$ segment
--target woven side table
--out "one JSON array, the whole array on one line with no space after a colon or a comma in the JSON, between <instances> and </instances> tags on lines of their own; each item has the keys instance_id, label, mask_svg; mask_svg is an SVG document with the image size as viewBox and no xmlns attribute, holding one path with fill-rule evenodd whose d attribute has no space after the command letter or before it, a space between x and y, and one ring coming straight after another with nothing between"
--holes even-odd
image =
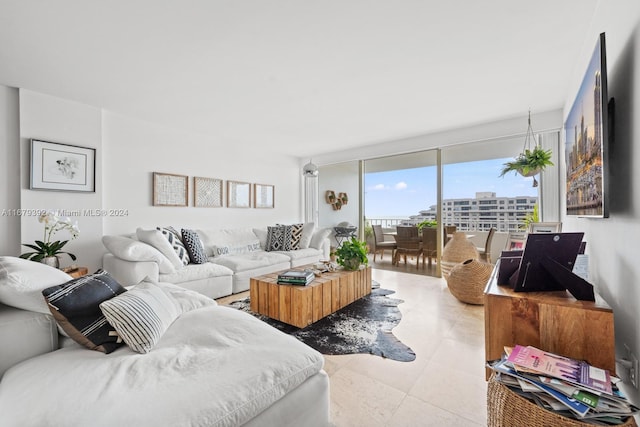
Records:
<instances>
[{"instance_id":1,"label":"woven side table","mask_svg":"<svg viewBox=\"0 0 640 427\"><path fill-rule=\"evenodd\" d=\"M455 232L451 240L444 247L441 259L441 268L443 277L447 279L452 268L456 265L469 259L479 259L479 254L477 248L472 242L468 240L464 232Z\"/></svg>"},{"instance_id":2,"label":"woven side table","mask_svg":"<svg viewBox=\"0 0 640 427\"><path fill-rule=\"evenodd\" d=\"M592 427L595 425L565 417L544 409L511 391L508 387L500 383L492 376L488 382L487 399L487 427L494 427ZM633 417L629 417L625 423L620 425L624 427L638 427Z\"/></svg>"}]
</instances>

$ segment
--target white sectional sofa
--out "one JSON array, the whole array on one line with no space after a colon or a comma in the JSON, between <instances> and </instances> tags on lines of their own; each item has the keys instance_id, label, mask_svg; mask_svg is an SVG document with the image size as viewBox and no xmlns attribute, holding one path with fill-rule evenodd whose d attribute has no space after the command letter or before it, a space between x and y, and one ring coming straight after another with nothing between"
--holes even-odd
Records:
<instances>
[{"instance_id":1,"label":"white sectional sofa","mask_svg":"<svg viewBox=\"0 0 640 427\"><path fill-rule=\"evenodd\" d=\"M212 298L217 298L248 290L251 278L260 275L329 259L330 253L329 229L319 229L311 223L304 225L300 241L299 249L268 251L268 227L260 228L244 228L209 230L195 229L203 245L208 261L202 264L189 263L183 266L178 263L170 263L160 253L162 248L159 244L154 248L153 241L146 238L145 234L139 228L135 235L123 236L103 236L103 242L108 251L103 258L103 268L125 286L135 285L146 279L176 284L185 288L199 292Z\"/></svg>"},{"instance_id":2,"label":"white sectional sofa","mask_svg":"<svg viewBox=\"0 0 640 427\"><path fill-rule=\"evenodd\" d=\"M117 426L240 426L325 427L329 425L329 380L323 368L323 356L294 338L241 311L218 305L211 299L173 285L145 282L127 290L122 289L111 301L136 291L152 290L162 292L167 305L181 308L147 353L136 352L128 342L107 354L88 349L57 331L61 324L54 319L43 297L43 289L53 286L67 287L91 276L73 280L63 272L41 264L16 258L0 256L0 368L0 425L52 427ZM159 301L155 295L149 302ZM84 308L79 314L86 315Z\"/></svg>"}]
</instances>

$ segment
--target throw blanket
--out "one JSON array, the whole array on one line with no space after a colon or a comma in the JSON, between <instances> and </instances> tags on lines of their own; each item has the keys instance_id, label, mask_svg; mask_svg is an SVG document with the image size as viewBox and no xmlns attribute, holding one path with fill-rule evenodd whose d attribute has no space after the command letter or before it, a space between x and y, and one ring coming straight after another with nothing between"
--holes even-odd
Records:
<instances>
[{"instance_id":1,"label":"throw blanket","mask_svg":"<svg viewBox=\"0 0 640 427\"><path fill-rule=\"evenodd\" d=\"M212 306L185 313L177 319L150 353L138 355L125 346L108 355L74 346L27 360L6 372L0 383L0 418L9 425L32 426L190 426L234 426L244 424L320 370L324 360L318 352L247 314L228 307Z\"/></svg>"}]
</instances>

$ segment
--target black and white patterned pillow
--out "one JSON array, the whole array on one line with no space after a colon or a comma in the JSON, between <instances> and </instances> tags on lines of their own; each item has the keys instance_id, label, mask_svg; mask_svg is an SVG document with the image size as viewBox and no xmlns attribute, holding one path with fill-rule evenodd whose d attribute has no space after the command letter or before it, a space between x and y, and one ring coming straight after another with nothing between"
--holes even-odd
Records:
<instances>
[{"instance_id":1,"label":"black and white patterned pillow","mask_svg":"<svg viewBox=\"0 0 640 427\"><path fill-rule=\"evenodd\" d=\"M288 236L289 242L284 241L284 247L287 249L280 249L285 251L294 250L300 249L303 231L304 231L304 224L301 223L299 224L286 225L282 224L276 224L277 227L285 227L285 235ZM282 237L285 239L288 237Z\"/></svg>"},{"instance_id":2,"label":"black and white patterned pillow","mask_svg":"<svg viewBox=\"0 0 640 427\"><path fill-rule=\"evenodd\" d=\"M183 243L186 248L190 258L191 262L195 264L202 264L208 261L203 244L196 231L189 229L182 229L182 237Z\"/></svg>"},{"instance_id":3,"label":"black and white patterned pillow","mask_svg":"<svg viewBox=\"0 0 640 427\"><path fill-rule=\"evenodd\" d=\"M100 309L99 304L125 292L123 287L105 271L100 270L94 274L86 275L63 284L44 289L42 293L55 320L60 326L73 340L90 349L110 353L123 344L115 329L107 320Z\"/></svg>"},{"instance_id":4,"label":"black and white patterned pillow","mask_svg":"<svg viewBox=\"0 0 640 427\"><path fill-rule=\"evenodd\" d=\"M188 252L176 231L173 227L156 227L169 242L176 253L180 259L183 265L188 265L190 261L189 253Z\"/></svg>"},{"instance_id":5,"label":"black and white patterned pillow","mask_svg":"<svg viewBox=\"0 0 640 427\"><path fill-rule=\"evenodd\" d=\"M303 231L304 227L304 224L300 223L301 224L294 224L290 226L291 230L291 250L296 250L300 249L300 244Z\"/></svg>"},{"instance_id":6,"label":"black and white patterned pillow","mask_svg":"<svg viewBox=\"0 0 640 427\"><path fill-rule=\"evenodd\" d=\"M267 227L267 232L266 251L287 251L294 250L293 244L294 240L292 235L294 227L290 225L275 225L277 226ZM297 240L297 244L299 248L299 244L302 228L301 226Z\"/></svg>"}]
</instances>

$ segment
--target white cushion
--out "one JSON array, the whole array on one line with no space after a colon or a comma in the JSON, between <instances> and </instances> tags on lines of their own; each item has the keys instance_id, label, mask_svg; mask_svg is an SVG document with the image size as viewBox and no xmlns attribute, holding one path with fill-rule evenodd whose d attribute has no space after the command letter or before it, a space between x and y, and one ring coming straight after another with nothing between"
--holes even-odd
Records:
<instances>
[{"instance_id":1,"label":"white cushion","mask_svg":"<svg viewBox=\"0 0 640 427\"><path fill-rule=\"evenodd\" d=\"M159 278L161 282L167 282L179 284L184 282L188 282L198 280L233 275L233 271L226 267L209 262L202 264L191 264L181 269L169 274L162 274Z\"/></svg>"},{"instance_id":2,"label":"white cushion","mask_svg":"<svg viewBox=\"0 0 640 427\"><path fill-rule=\"evenodd\" d=\"M287 256L292 260L297 260L305 258L314 257L321 257L322 253L319 249L311 248L303 249L288 251L278 251L277 253L283 254Z\"/></svg>"},{"instance_id":3,"label":"white cushion","mask_svg":"<svg viewBox=\"0 0 640 427\"><path fill-rule=\"evenodd\" d=\"M240 254L257 251L262 249L259 240L255 239L254 241L244 244L219 246L215 245L211 247L211 253L214 257Z\"/></svg>"},{"instance_id":4,"label":"white cushion","mask_svg":"<svg viewBox=\"0 0 640 427\"><path fill-rule=\"evenodd\" d=\"M282 253L261 251L257 251L249 253L223 257L210 258L210 262L215 263L230 268L235 273L266 267L277 264L290 262L290 258Z\"/></svg>"},{"instance_id":5,"label":"white cushion","mask_svg":"<svg viewBox=\"0 0 640 427\"><path fill-rule=\"evenodd\" d=\"M313 235L315 231L315 223L309 222L304 224L302 234L300 239L299 248L304 249L309 248Z\"/></svg>"},{"instance_id":6,"label":"white cushion","mask_svg":"<svg viewBox=\"0 0 640 427\"><path fill-rule=\"evenodd\" d=\"M139 227L136 231L136 235L139 240L154 247L166 257L176 269L180 269L184 267L184 265L181 259L177 254L171 244L159 230L145 230Z\"/></svg>"},{"instance_id":7,"label":"white cushion","mask_svg":"<svg viewBox=\"0 0 640 427\"><path fill-rule=\"evenodd\" d=\"M160 273L171 273L176 271L174 266L167 257L154 247L148 244L126 237L120 236L104 235L102 239L103 244L112 254L121 259L128 261L153 261L158 263Z\"/></svg>"},{"instance_id":8,"label":"white cushion","mask_svg":"<svg viewBox=\"0 0 640 427\"><path fill-rule=\"evenodd\" d=\"M312 237L309 247L317 249L321 249L324 240L330 235L331 231L331 229L327 228L322 228L324 229L320 229L316 230Z\"/></svg>"},{"instance_id":9,"label":"white cushion","mask_svg":"<svg viewBox=\"0 0 640 427\"><path fill-rule=\"evenodd\" d=\"M208 256L214 255L212 251L214 246L220 247L225 246L238 246L250 244L254 242L258 239L251 228L240 228L236 229L204 230L196 230L203 243Z\"/></svg>"},{"instance_id":10,"label":"white cushion","mask_svg":"<svg viewBox=\"0 0 640 427\"><path fill-rule=\"evenodd\" d=\"M213 300L200 294L177 287L143 282L130 290L100 304L100 308L109 322L116 330L118 334L131 349L140 353L148 353L180 314L197 308L217 304Z\"/></svg>"},{"instance_id":11,"label":"white cushion","mask_svg":"<svg viewBox=\"0 0 640 427\"><path fill-rule=\"evenodd\" d=\"M0 256L0 302L13 307L45 314L51 314L41 290L68 282L72 277L60 270L41 263L15 257Z\"/></svg>"},{"instance_id":12,"label":"white cushion","mask_svg":"<svg viewBox=\"0 0 640 427\"><path fill-rule=\"evenodd\" d=\"M261 248L266 251L266 244L268 233L266 229L258 229L254 228L253 231L256 236L257 236L260 243Z\"/></svg>"},{"instance_id":13,"label":"white cushion","mask_svg":"<svg viewBox=\"0 0 640 427\"><path fill-rule=\"evenodd\" d=\"M177 308L180 313L185 313L192 310L206 306L213 305L217 305L216 301L198 292L186 289L174 284L161 282L153 283L160 288L167 296L171 297Z\"/></svg>"}]
</instances>

